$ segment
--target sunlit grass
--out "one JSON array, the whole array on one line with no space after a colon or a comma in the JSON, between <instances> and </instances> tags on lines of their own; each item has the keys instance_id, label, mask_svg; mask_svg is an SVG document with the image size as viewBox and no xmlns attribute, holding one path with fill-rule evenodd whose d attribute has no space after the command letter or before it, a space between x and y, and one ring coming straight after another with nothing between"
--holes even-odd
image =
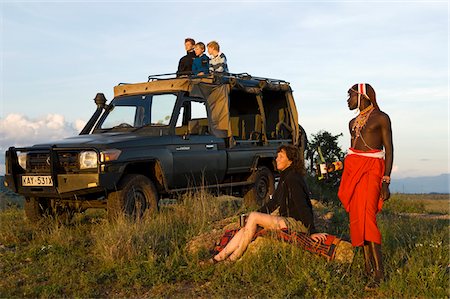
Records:
<instances>
[{"instance_id":1,"label":"sunlit grass","mask_svg":"<svg viewBox=\"0 0 450 299\"><path fill-rule=\"evenodd\" d=\"M208 250L193 252L186 249L189 241L194 237L218 227L218 220L241 213L241 208L236 200L215 197L201 190L194 194L186 194L170 204L162 206L159 215L135 221L120 217L116 222L107 222L105 212L95 211L76 216L71 225L63 226L49 219L40 225L31 224L26 220L23 209L11 208L0 211L0 297L198 297L268 297L409 298L438 298L449 297L449 220L424 219L406 216L398 213L427 209L427 204L413 204L405 198L393 198L379 218L379 223L383 236L383 249L387 278L377 291L369 293L364 290L365 280L362 254L358 251L352 264L340 264L323 259L294 246L270 239L264 241L263 249L257 250L259 241L251 246L242 259L235 263L203 267L197 261L208 256ZM323 211L333 210L334 216L328 231L344 238L348 238L348 216L340 207L325 207Z\"/></svg>"}]
</instances>

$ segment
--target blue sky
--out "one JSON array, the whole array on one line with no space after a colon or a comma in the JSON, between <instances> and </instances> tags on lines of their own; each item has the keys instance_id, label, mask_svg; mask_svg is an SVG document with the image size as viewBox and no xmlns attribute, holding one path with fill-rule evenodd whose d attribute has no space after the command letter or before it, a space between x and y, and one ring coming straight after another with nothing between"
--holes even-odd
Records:
<instances>
[{"instance_id":1,"label":"blue sky","mask_svg":"<svg viewBox=\"0 0 450 299\"><path fill-rule=\"evenodd\" d=\"M345 150L349 144L348 121L356 115L347 109L346 101L348 88L358 82L368 82L375 88L380 108L391 116L395 150L393 178L435 175L449 172L449 6L447 1L228 1L163 2L75 1L69 2L1 1L0 6L1 20L0 146L1 153L11 146L21 146L74 135L95 110L93 99L97 92L104 92L108 100L112 99L113 86L121 82L144 82L150 74L175 72L179 58L184 54L184 37L190 37L206 43L217 39L228 59L230 72L244 72L257 76L283 79L291 83L299 112L299 120L309 135L324 129L334 134L344 133L339 143Z\"/></svg>"}]
</instances>

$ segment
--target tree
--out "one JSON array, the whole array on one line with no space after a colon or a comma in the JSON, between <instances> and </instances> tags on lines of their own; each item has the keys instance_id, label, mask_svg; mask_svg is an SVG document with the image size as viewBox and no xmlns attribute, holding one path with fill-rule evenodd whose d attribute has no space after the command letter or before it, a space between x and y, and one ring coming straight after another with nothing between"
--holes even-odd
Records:
<instances>
[{"instance_id":1,"label":"tree","mask_svg":"<svg viewBox=\"0 0 450 299\"><path fill-rule=\"evenodd\" d=\"M338 139L344 134L333 135L326 131L322 130L317 133L312 135L306 146L305 159L307 162L307 166L309 177L308 182L311 188L313 196L324 201L337 201L337 191L340 183L341 171L333 172L329 173L325 179L319 181L317 174L320 173L319 166L323 162L320 156L319 149L326 164L338 161L343 161L344 153L338 145Z\"/></svg>"}]
</instances>

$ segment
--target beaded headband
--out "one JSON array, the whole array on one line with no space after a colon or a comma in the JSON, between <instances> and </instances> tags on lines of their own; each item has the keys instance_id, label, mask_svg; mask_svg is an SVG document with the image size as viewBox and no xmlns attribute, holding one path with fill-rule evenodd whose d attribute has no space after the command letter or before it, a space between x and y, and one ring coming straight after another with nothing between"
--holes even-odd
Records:
<instances>
[{"instance_id":1,"label":"beaded headband","mask_svg":"<svg viewBox=\"0 0 450 299\"><path fill-rule=\"evenodd\" d=\"M358 91L351 89L354 92L358 94L358 108L359 110L361 99L361 95L368 99L368 100L372 102L370 98L367 94L366 89L366 83L359 83L357 84L358 88Z\"/></svg>"}]
</instances>

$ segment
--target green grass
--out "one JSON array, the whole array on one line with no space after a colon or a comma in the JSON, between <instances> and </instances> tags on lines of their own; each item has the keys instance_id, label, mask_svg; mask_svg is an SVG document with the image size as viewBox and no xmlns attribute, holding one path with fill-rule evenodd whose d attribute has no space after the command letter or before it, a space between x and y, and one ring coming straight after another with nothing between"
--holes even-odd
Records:
<instances>
[{"instance_id":1,"label":"green grass","mask_svg":"<svg viewBox=\"0 0 450 299\"><path fill-rule=\"evenodd\" d=\"M37 226L26 221L23 209L12 207L0 212L0 298L35 297L211 297L281 297L396 298L447 298L450 293L449 280L449 221L440 219L425 219L400 215L406 210L417 211L427 207L425 203L409 207L410 203L417 201L394 196L378 218L383 237L383 250L387 279L376 292L368 292L364 290L365 283L362 254L358 251L352 265L332 263L293 246L272 239L263 250L255 251L250 250L236 263L202 267L197 262L208 254L204 251L190 253L185 246L192 238L217 226L216 221L241 212L235 202L218 199L202 192L184 196L179 203L164 206L156 217L136 222L121 219L116 223L107 223L105 212L96 210L77 216L71 226L61 226L50 221ZM340 207L326 207L334 211L334 217L329 232L348 238L348 216Z\"/></svg>"},{"instance_id":2,"label":"green grass","mask_svg":"<svg viewBox=\"0 0 450 299\"><path fill-rule=\"evenodd\" d=\"M393 204L399 206L403 206L403 210L407 210L405 212L412 210L417 213L445 214L450 214L450 194L393 194L391 199L388 201L388 205Z\"/></svg>"}]
</instances>

